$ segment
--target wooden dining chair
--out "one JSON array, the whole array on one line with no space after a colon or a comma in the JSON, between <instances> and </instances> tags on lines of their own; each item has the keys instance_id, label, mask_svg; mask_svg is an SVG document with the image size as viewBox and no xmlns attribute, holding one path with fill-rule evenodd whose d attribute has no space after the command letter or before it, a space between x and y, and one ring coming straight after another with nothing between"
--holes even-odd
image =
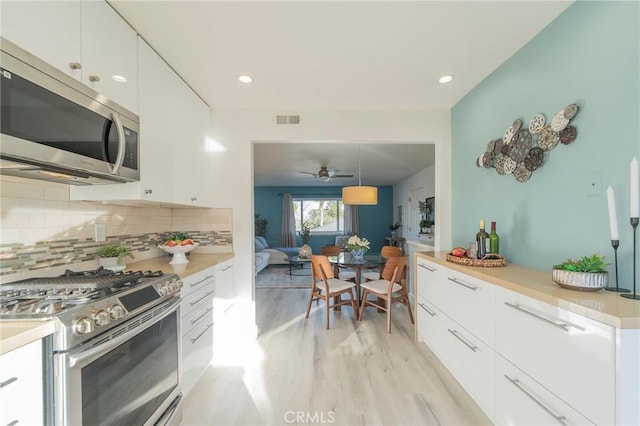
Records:
<instances>
[{"instance_id":1,"label":"wooden dining chair","mask_svg":"<svg viewBox=\"0 0 640 426\"><path fill-rule=\"evenodd\" d=\"M385 261L391 257L397 257L402 256L402 248L395 246L383 246L380 253L381 263L387 263ZM362 276L363 281L373 281L381 279L381 273L383 269L382 267L375 271L368 271L363 273Z\"/></svg>"},{"instance_id":2,"label":"wooden dining chair","mask_svg":"<svg viewBox=\"0 0 640 426\"><path fill-rule=\"evenodd\" d=\"M334 277L333 267L326 256L322 255L311 255L312 275L312 288L307 307L305 318L309 317L312 301L322 299L325 301L326 322L326 329L329 329L330 321L330 309L341 305L350 304L353 309L355 318L357 318L358 314L353 291L356 283L339 279ZM349 294L349 299L342 299L341 296L345 293ZM333 299L333 304L330 303Z\"/></svg>"},{"instance_id":3,"label":"wooden dining chair","mask_svg":"<svg viewBox=\"0 0 640 426\"><path fill-rule=\"evenodd\" d=\"M392 304L395 302L403 303L407 308L412 325L414 320L406 287L404 284L408 260L408 256L389 257L381 274L381 279L362 283L363 294L358 316L358 321L362 320L364 309L366 305L374 306L379 309L386 311L387 319L387 332L391 333L391 322ZM376 296L379 300L366 300L369 294ZM384 305L380 302L385 301Z\"/></svg>"},{"instance_id":4,"label":"wooden dining chair","mask_svg":"<svg viewBox=\"0 0 640 426\"><path fill-rule=\"evenodd\" d=\"M337 278L347 281L355 281L356 272L351 269L340 266L336 264L335 266L334 273L337 273L336 279ZM342 250L342 247L336 245L332 246L327 245L321 247L321 254L325 256L339 256Z\"/></svg>"}]
</instances>

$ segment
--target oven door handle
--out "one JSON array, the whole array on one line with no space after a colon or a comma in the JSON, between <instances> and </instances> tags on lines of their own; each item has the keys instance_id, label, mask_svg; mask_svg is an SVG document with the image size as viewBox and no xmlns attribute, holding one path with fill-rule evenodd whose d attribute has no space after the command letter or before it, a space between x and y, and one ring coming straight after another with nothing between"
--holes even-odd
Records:
<instances>
[{"instance_id":1,"label":"oven door handle","mask_svg":"<svg viewBox=\"0 0 640 426\"><path fill-rule=\"evenodd\" d=\"M109 351L114 348L127 341L134 336L145 330L171 314L177 309L181 302L181 299L177 299L168 304L167 310L153 320L139 327L137 327L104 343L84 351L83 351L76 355L70 355L68 359L69 361L69 367L73 367L78 364Z\"/></svg>"}]
</instances>

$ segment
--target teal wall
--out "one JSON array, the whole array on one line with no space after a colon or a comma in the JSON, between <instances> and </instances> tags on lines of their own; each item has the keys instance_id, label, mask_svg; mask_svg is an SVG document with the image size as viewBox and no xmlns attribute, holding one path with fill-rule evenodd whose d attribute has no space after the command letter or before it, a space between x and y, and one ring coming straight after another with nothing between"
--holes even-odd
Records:
<instances>
[{"instance_id":1,"label":"teal wall","mask_svg":"<svg viewBox=\"0 0 640 426\"><path fill-rule=\"evenodd\" d=\"M536 269L547 270L567 257L575 258L594 252L601 252L609 261L613 261L613 250L610 244L606 190L608 184L615 189L620 235L619 261L621 286L631 288L632 250L632 235L629 223L629 163L634 156L640 157L640 11L638 2L580 1L574 4L452 108L452 244L465 246L475 239L479 219L497 222L502 252L511 262ZM499 176L494 169L476 168L475 161L492 138L500 137L516 118L522 118L525 128L533 114L543 112L549 122L557 111L571 103L578 103L580 111L570 124L577 127L578 138L570 145L559 145L548 153L543 166L525 183L518 183L512 175ZM602 188L594 195L589 193L593 177Z\"/></svg>"},{"instance_id":2,"label":"teal wall","mask_svg":"<svg viewBox=\"0 0 640 426\"><path fill-rule=\"evenodd\" d=\"M266 240L274 240L280 243L282 207L282 193L289 192L295 196L300 193L300 198L314 198L318 196L341 197L342 187L254 187L254 211L268 220ZM378 191L378 204L373 206L359 206L360 236L369 239L371 243L370 253L379 253L385 237L390 235L389 227L393 219L393 186L379 186ZM321 245L333 245L335 241L335 236L312 236L309 243L314 253L319 254ZM298 247L302 244L299 236L298 236Z\"/></svg>"}]
</instances>

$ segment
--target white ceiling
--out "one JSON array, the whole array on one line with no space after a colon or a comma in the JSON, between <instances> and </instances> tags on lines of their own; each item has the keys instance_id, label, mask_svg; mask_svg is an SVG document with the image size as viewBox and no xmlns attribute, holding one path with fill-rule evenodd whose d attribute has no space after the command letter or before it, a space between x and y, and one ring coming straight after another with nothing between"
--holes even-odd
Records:
<instances>
[{"instance_id":1,"label":"white ceiling","mask_svg":"<svg viewBox=\"0 0 640 426\"><path fill-rule=\"evenodd\" d=\"M266 109L292 115L313 109L348 110L373 110L449 109L570 5L572 1L454 1L125 1L109 0L111 4L213 109ZM275 179L275 169L267 169L267 163L281 169L283 155L310 155L309 146L290 145L284 154L281 150L257 158L270 160L256 166L256 180L280 185L287 176ZM328 150L319 148L317 155L305 168L314 171L327 160L330 168L350 167L357 158L353 157L343 166L332 160ZM438 84L437 77L448 73L456 75L454 81L446 85ZM247 86L237 80L239 74L250 74L255 81ZM416 157L403 158L399 149L388 157L402 163ZM394 166L381 163L370 166L380 172Z\"/></svg>"}]
</instances>

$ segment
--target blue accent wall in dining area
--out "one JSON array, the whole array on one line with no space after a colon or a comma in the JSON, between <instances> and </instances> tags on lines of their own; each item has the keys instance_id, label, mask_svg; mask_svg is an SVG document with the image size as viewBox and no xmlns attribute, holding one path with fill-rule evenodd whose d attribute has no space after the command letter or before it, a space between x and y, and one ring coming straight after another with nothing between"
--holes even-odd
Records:
<instances>
[{"instance_id":1,"label":"blue accent wall in dining area","mask_svg":"<svg viewBox=\"0 0 640 426\"><path fill-rule=\"evenodd\" d=\"M342 187L293 187L255 186L254 191L254 213L268 220L266 240L280 244L282 208L282 194L288 192L295 197L300 194L300 198L335 197L341 197ZM389 225L393 222L393 186L378 186L378 204L371 206L359 206L360 236L370 239L371 245L371 253L379 253L384 243L384 238L390 235ZM316 235L311 238L309 245L316 254L320 253L320 247L324 245L333 245L335 241L335 235L327 236ZM302 244L298 235L298 247Z\"/></svg>"}]
</instances>

